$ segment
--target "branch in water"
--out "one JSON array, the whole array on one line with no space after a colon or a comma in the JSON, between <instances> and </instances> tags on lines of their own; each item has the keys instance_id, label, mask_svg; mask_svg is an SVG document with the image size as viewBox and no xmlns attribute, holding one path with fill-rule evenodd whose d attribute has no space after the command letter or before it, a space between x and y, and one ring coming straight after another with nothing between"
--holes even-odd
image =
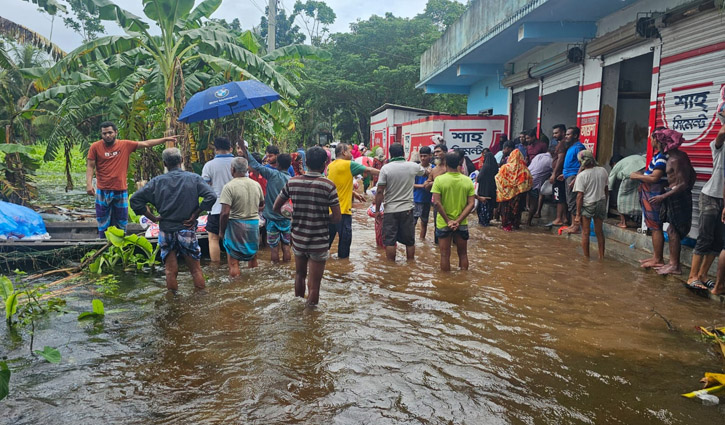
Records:
<instances>
[{"instance_id":1,"label":"branch in water","mask_svg":"<svg viewBox=\"0 0 725 425\"><path fill-rule=\"evenodd\" d=\"M663 319L667 326L670 331L674 331L675 329L669 320L662 315L653 308L651 308L650 311L653 312L653 316L650 317L658 316Z\"/></svg>"}]
</instances>

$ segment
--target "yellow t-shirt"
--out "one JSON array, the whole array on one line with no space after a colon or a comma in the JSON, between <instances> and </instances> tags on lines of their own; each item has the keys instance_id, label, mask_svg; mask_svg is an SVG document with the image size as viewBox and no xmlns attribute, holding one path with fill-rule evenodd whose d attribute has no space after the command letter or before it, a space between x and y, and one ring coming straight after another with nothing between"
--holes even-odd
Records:
<instances>
[{"instance_id":1,"label":"yellow t-shirt","mask_svg":"<svg viewBox=\"0 0 725 425\"><path fill-rule=\"evenodd\" d=\"M341 214L351 215L353 184L353 176L364 173L367 167L353 161L341 159L337 159L328 165L328 179L334 183L337 189L341 212Z\"/></svg>"}]
</instances>

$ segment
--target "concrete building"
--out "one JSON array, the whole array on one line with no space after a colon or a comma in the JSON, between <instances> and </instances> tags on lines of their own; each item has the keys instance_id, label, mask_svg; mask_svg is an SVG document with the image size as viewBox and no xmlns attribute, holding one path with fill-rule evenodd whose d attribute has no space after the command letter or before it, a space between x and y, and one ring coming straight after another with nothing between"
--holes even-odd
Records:
<instances>
[{"instance_id":1,"label":"concrete building","mask_svg":"<svg viewBox=\"0 0 725 425\"><path fill-rule=\"evenodd\" d=\"M550 136L553 124L578 125L582 130L582 141L595 152L598 160L606 164L614 154L624 156L648 151L648 136L655 127L664 126L683 132L687 141L682 147L690 156L698 174L694 204L692 237L697 235L697 200L700 188L713 172L709 145L721 125L716 110L725 90L725 12L721 0L474 0L468 9L421 58L421 76L417 86L429 93L455 93L468 95L468 114L491 109L494 114L507 114L510 118L510 136L515 136L522 130L534 128Z\"/></svg>"}]
</instances>

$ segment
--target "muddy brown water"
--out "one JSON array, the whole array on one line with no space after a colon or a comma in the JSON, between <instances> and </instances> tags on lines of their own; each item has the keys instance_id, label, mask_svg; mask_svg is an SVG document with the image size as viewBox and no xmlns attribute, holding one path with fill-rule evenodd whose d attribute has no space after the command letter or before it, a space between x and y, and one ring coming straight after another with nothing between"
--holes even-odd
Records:
<instances>
[{"instance_id":1,"label":"muddy brown water","mask_svg":"<svg viewBox=\"0 0 725 425\"><path fill-rule=\"evenodd\" d=\"M175 298L165 295L163 275L123 277L119 295L103 298L109 312L102 323L78 323L77 312L88 310L94 294L81 290L69 297L67 314L42 321L35 344L59 347L64 359L55 366L27 356L27 339L21 342L0 325L0 354L8 356L12 370L11 395L0 403L0 424L150 423L465 424L725 424L725 406L708 407L678 394L697 389L704 372L721 372L723 365L711 344L701 340L694 328L699 325L725 324L725 311L719 304L690 294L672 279L665 279L616 260L584 261L576 243L539 230L505 233L498 229L471 226L470 272L438 273L438 252L431 240L418 243L416 263L385 263L383 252L375 248L372 219L356 212L351 260L329 260L317 310L306 310L302 301L293 297L293 266L272 266L263 250L259 268L235 280L228 279L226 266L203 266L208 279L207 293L193 294L189 273L181 273L181 294ZM653 317L652 307L673 323L675 330L670 332L661 317Z\"/></svg>"}]
</instances>

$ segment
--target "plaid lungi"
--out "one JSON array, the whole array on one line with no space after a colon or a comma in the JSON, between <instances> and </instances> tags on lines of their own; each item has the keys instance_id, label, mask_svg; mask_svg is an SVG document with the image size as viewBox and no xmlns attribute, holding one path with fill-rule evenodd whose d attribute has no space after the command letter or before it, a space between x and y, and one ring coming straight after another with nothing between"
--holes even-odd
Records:
<instances>
[{"instance_id":1,"label":"plaid lungi","mask_svg":"<svg viewBox=\"0 0 725 425\"><path fill-rule=\"evenodd\" d=\"M224 234L224 246L228 254L233 258L239 261L249 261L253 260L258 251L259 241L259 220L244 220L230 219Z\"/></svg>"},{"instance_id":2,"label":"plaid lungi","mask_svg":"<svg viewBox=\"0 0 725 425\"><path fill-rule=\"evenodd\" d=\"M656 205L651 204L650 199L663 193L665 184L660 182L652 184L641 182L639 186L640 201L643 213L644 213L644 220L648 229L653 230L661 230L663 221L662 221L660 216L662 207L660 204Z\"/></svg>"},{"instance_id":3,"label":"plaid lungi","mask_svg":"<svg viewBox=\"0 0 725 425\"><path fill-rule=\"evenodd\" d=\"M160 247L162 261L163 259L164 262L170 251L175 251L177 256L187 256L199 261L201 254L201 250L198 243L196 235L196 229L183 229L175 232L164 232L163 230L159 230L158 239L158 243Z\"/></svg>"},{"instance_id":4,"label":"plaid lungi","mask_svg":"<svg viewBox=\"0 0 725 425\"><path fill-rule=\"evenodd\" d=\"M617 211L621 214L634 217L639 216L642 211L640 204L638 191L639 185L638 181L627 178L620 183L617 199Z\"/></svg>"},{"instance_id":5,"label":"plaid lungi","mask_svg":"<svg viewBox=\"0 0 725 425\"><path fill-rule=\"evenodd\" d=\"M669 197L664 201L661 213L662 222L667 222L677 233L681 239L686 237L690 231L692 220L692 195L691 190L687 190Z\"/></svg>"}]
</instances>

